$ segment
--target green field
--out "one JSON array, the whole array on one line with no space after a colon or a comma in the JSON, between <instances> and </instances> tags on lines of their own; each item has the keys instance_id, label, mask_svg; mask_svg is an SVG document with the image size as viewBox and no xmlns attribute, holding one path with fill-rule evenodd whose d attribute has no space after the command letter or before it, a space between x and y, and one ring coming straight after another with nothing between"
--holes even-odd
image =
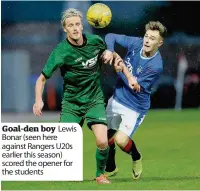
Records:
<instances>
[{"instance_id":1,"label":"green field","mask_svg":"<svg viewBox=\"0 0 200 191\"><path fill-rule=\"evenodd\" d=\"M144 161L143 159L144 170L141 179L134 181L131 177L131 158L117 149L117 164L120 170L119 174L111 179L112 184L108 185L98 185L93 181L91 181L95 173L95 149L94 138L91 132L86 128L84 128L84 182L2 182L2 190L68 190L72 189L89 190L143 190L158 189L162 190L167 189L196 190L200 190L200 110L185 110L178 112L171 110L151 110L146 117L144 121L133 137L143 155Z\"/></svg>"}]
</instances>

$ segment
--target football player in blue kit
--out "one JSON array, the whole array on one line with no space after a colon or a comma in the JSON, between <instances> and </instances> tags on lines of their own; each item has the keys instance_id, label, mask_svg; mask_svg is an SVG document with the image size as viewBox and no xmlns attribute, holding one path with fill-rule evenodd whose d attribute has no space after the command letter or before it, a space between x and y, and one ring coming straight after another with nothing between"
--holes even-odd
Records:
<instances>
[{"instance_id":1,"label":"football player in blue kit","mask_svg":"<svg viewBox=\"0 0 200 191\"><path fill-rule=\"evenodd\" d=\"M121 149L121 150L132 156L132 175L133 179L138 179L142 172L142 156L132 139L133 134L143 121L147 112L150 107L150 100L151 88L158 79L163 70L163 64L161 55L158 49L163 43L164 37L166 36L167 30L164 25L157 21L151 21L145 25L145 34L143 38L134 37L132 36L120 35L111 33L106 35L105 40L107 47L103 58L105 63L113 63L118 75L116 85L113 96L109 99L106 111L107 111L108 129L108 135L110 148L109 155L105 171L107 176L113 176L119 171L115 163L115 142ZM127 49L127 53L123 61L114 51L115 42ZM133 89L130 88L127 79L122 72L123 67L127 67L130 73L132 73L132 81ZM132 90L137 88L137 91Z\"/></svg>"}]
</instances>

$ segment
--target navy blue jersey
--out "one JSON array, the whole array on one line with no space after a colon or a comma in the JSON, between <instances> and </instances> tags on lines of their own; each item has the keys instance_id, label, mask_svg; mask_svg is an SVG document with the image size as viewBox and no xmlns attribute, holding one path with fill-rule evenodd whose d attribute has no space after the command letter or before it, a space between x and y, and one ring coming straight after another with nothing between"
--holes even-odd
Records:
<instances>
[{"instance_id":1,"label":"navy blue jersey","mask_svg":"<svg viewBox=\"0 0 200 191\"><path fill-rule=\"evenodd\" d=\"M124 62L129 70L136 78L141 87L141 91L137 93L128 86L128 81L122 72L119 72L114 93L114 98L116 101L129 108L140 113L146 113L150 106L150 95L152 87L159 77L163 70L163 64L161 56L158 50L152 57L143 57L142 54L143 39L141 38L123 35L119 35L110 33L106 35L105 40L107 45L107 49L113 52L114 50L114 44L117 43L127 49L127 53L124 59Z\"/></svg>"}]
</instances>

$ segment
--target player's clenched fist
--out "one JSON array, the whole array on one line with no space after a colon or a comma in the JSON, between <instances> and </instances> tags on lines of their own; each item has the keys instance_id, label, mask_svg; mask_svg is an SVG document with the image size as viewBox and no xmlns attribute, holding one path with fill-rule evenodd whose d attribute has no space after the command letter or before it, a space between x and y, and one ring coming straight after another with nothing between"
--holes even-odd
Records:
<instances>
[{"instance_id":1,"label":"player's clenched fist","mask_svg":"<svg viewBox=\"0 0 200 191\"><path fill-rule=\"evenodd\" d=\"M135 90L136 92L140 92L140 86L137 81L135 77L134 76L130 76L128 79L129 86L130 88Z\"/></svg>"},{"instance_id":2,"label":"player's clenched fist","mask_svg":"<svg viewBox=\"0 0 200 191\"><path fill-rule=\"evenodd\" d=\"M42 114L42 109L44 105L44 102L42 100L35 102L35 104L33 106L33 113L37 116L41 116Z\"/></svg>"}]
</instances>

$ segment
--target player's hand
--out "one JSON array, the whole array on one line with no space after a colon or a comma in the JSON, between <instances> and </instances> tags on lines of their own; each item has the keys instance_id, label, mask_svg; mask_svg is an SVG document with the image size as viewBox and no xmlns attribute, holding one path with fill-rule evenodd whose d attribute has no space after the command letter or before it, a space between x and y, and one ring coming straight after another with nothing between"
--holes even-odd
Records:
<instances>
[{"instance_id":1,"label":"player's hand","mask_svg":"<svg viewBox=\"0 0 200 191\"><path fill-rule=\"evenodd\" d=\"M141 88L140 85L138 83L136 84L135 84L134 88L137 94L138 91L139 93Z\"/></svg>"},{"instance_id":2,"label":"player's hand","mask_svg":"<svg viewBox=\"0 0 200 191\"><path fill-rule=\"evenodd\" d=\"M44 103L41 99L40 101L36 101L34 105L33 106L33 113L37 116L41 116L42 114L42 109L44 105Z\"/></svg>"},{"instance_id":3,"label":"player's hand","mask_svg":"<svg viewBox=\"0 0 200 191\"><path fill-rule=\"evenodd\" d=\"M111 66L113 59L113 53L111 51L107 50L105 50L102 57L105 64L109 63Z\"/></svg>"},{"instance_id":4,"label":"player's hand","mask_svg":"<svg viewBox=\"0 0 200 191\"><path fill-rule=\"evenodd\" d=\"M121 72L123 69L123 64L124 64L122 59L121 58L117 58L116 60L115 58L114 64L114 68L116 72Z\"/></svg>"},{"instance_id":5,"label":"player's hand","mask_svg":"<svg viewBox=\"0 0 200 191\"><path fill-rule=\"evenodd\" d=\"M137 92L140 92L140 86L137 81L135 77L133 76L132 76L128 78L129 87Z\"/></svg>"}]
</instances>

